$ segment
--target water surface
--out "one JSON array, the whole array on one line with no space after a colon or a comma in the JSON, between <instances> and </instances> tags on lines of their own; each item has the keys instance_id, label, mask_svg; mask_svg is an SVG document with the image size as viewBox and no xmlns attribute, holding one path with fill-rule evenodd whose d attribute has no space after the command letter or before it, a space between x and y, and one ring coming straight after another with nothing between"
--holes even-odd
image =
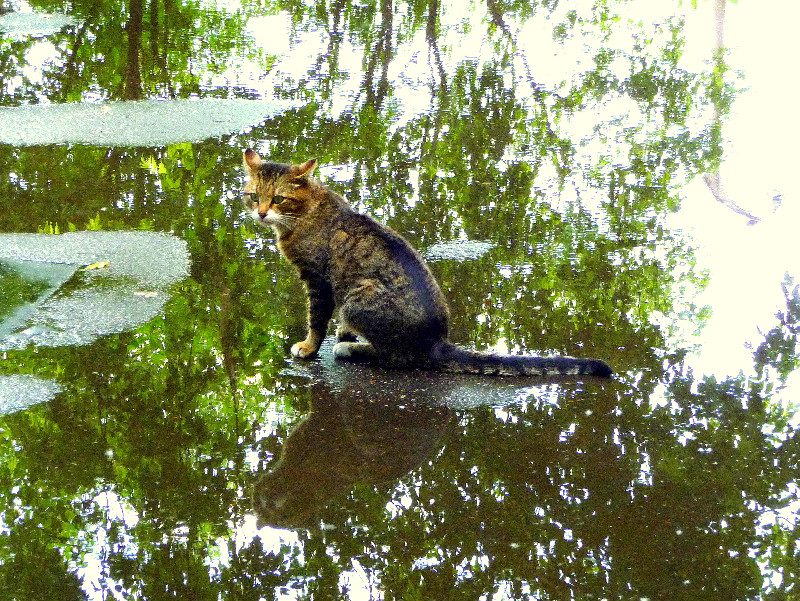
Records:
<instances>
[{"instance_id":1,"label":"water surface","mask_svg":"<svg viewBox=\"0 0 800 601\"><path fill-rule=\"evenodd\" d=\"M765 254L765 283L779 292L779 303L746 346L743 337L705 363L701 332L715 311L725 332L754 323L727 298L701 296L710 287L705 258L685 229L718 225L686 212L701 173L726 173L725 116L743 84L712 49L713 14L674 2L599 2L373 3L167 2L4 3L2 9L64 15L51 32L39 17L0 22L0 112L37 122L0 131L0 251L21 233L63 250L75 240L103 240L100 245L22 259L69 271L55 289L39 271L1 262L2 316L27 314L6 328L0 368L0 599L720 599L791 599L797 582L797 419L790 385L796 372L800 298L795 282ZM304 335L305 296L292 268L278 256L272 236L246 222L239 202L245 147L281 162L318 158L321 177L359 208L393 227L425 253L452 306L452 340L466 346L504 351L601 357L617 371L611 382L461 378L337 366L327 354L310 364L291 361L288 348ZM120 240L143 240L135 273L119 271L131 256ZM47 328L66 335L48 345ZM730 220L747 220L716 202ZM741 256L722 259L733 272ZM251 510L255 483L260 517ZM748 226L726 221L732 233Z\"/></svg>"}]
</instances>

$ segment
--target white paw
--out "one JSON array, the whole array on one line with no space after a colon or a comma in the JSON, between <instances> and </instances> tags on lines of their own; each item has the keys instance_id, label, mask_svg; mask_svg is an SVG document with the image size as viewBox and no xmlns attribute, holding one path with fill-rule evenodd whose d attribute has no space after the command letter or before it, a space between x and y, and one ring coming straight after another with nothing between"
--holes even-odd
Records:
<instances>
[{"instance_id":1,"label":"white paw","mask_svg":"<svg viewBox=\"0 0 800 601\"><path fill-rule=\"evenodd\" d=\"M347 342L340 342L335 344L332 350L333 356L339 359L345 359L351 357L352 351L351 343Z\"/></svg>"}]
</instances>

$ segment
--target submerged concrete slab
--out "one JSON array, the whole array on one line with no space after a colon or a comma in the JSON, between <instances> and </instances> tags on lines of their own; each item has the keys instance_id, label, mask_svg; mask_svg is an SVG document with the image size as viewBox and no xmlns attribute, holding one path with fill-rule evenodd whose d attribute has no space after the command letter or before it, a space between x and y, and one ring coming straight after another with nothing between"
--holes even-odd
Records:
<instances>
[{"instance_id":1,"label":"submerged concrete slab","mask_svg":"<svg viewBox=\"0 0 800 601\"><path fill-rule=\"evenodd\" d=\"M61 389L60 385L52 380L39 378L28 374L16 374L8 376L0 376L0 415L17 412L36 404L51 400Z\"/></svg>"},{"instance_id":2,"label":"submerged concrete slab","mask_svg":"<svg viewBox=\"0 0 800 601\"><path fill-rule=\"evenodd\" d=\"M29 12L10 12L0 15L0 31L18 38L23 37L45 37L57 33L66 27L80 24L82 21L68 15L55 13Z\"/></svg>"},{"instance_id":3,"label":"submerged concrete slab","mask_svg":"<svg viewBox=\"0 0 800 601\"><path fill-rule=\"evenodd\" d=\"M72 103L45 105L26 105L14 107L0 107L0 143L23 146L73 143L103 146L160 146L182 142L198 141L241 131L248 127L254 126L295 106L293 102L275 100L218 99L203 99L150 100L95 103Z\"/></svg>"},{"instance_id":4,"label":"submerged concrete slab","mask_svg":"<svg viewBox=\"0 0 800 601\"><path fill-rule=\"evenodd\" d=\"M18 308L0 323L0 350L22 349L29 345L56 346L88 344L99 336L130 330L150 320L160 312L170 295L169 287L188 276L189 260L185 242L173 236L145 231L77 232L59 235L31 234L0 234L0 260L4 265L18 268L23 277L49 277L48 285L37 299ZM67 281L71 282L66 290L59 287Z\"/></svg>"},{"instance_id":5,"label":"submerged concrete slab","mask_svg":"<svg viewBox=\"0 0 800 601\"><path fill-rule=\"evenodd\" d=\"M350 363L334 359L332 351L335 340L329 336L323 343L317 358L310 361L292 360L283 375L296 376L305 380L308 386L323 385L332 393L346 399L364 399L410 406L445 407L455 410L465 410L483 406L500 406L527 401L548 402L547 386L575 380L567 376L531 377L516 377L456 374L418 370L397 370L362 364Z\"/></svg>"},{"instance_id":6,"label":"submerged concrete slab","mask_svg":"<svg viewBox=\"0 0 800 601\"><path fill-rule=\"evenodd\" d=\"M9 259L0 259L0 287L4 291L2 307L0 314L0 340L23 326L33 313L42 300L47 299L72 277L80 266L75 264L62 264L58 263ZM10 283L14 280L29 284L23 294L12 295L6 293Z\"/></svg>"},{"instance_id":7,"label":"submerged concrete slab","mask_svg":"<svg viewBox=\"0 0 800 601\"><path fill-rule=\"evenodd\" d=\"M457 240L455 241L449 241L439 242L433 245L424 251L423 255L427 261L453 260L460 261L474 260L483 256L497 245L489 241Z\"/></svg>"}]
</instances>

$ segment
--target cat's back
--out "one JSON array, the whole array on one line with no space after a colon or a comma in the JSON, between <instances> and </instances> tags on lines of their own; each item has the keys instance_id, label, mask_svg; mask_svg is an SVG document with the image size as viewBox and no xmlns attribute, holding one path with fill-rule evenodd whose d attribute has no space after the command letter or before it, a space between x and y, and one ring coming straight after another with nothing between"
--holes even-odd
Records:
<instances>
[{"instance_id":1,"label":"cat's back","mask_svg":"<svg viewBox=\"0 0 800 601\"><path fill-rule=\"evenodd\" d=\"M351 211L342 216L340 230L332 240L332 255L344 261L360 271L359 277L385 276L404 277L420 284L424 283L426 288L433 286L438 293L438 285L421 256L405 238L387 226L381 224L370 216Z\"/></svg>"}]
</instances>

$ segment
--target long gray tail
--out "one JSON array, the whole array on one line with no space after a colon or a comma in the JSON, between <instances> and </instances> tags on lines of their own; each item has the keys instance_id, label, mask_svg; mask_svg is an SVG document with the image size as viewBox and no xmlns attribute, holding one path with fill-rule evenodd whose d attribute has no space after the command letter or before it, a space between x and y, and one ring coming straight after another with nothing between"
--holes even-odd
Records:
<instances>
[{"instance_id":1,"label":"long gray tail","mask_svg":"<svg viewBox=\"0 0 800 601\"><path fill-rule=\"evenodd\" d=\"M562 357L538 357L526 355L507 355L483 353L464 349L442 340L433 347L430 357L435 369L457 373L470 373L490 375L519 376L588 375L607 378L614 372L604 361L598 359Z\"/></svg>"}]
</instances>

